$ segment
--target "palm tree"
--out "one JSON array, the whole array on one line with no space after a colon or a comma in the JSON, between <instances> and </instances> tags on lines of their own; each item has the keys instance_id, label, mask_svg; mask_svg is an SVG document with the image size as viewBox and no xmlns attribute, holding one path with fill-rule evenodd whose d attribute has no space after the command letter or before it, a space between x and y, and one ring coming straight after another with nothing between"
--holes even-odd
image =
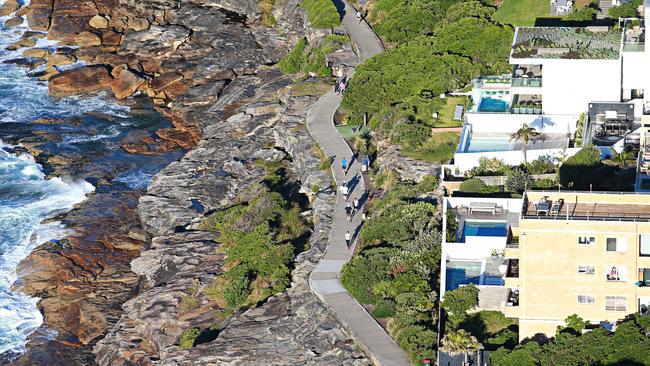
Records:
<instances>
[{"instance_id":1,"label":"palm tree","mask_svg":"<svg viewBox=\"0 0 650 366\"><path fill-rule=\"evenodd\" d=\"M463 329L449 331L442 339L442 345L441 349L445 352L453 356L461 354L464 354L466 359L468 353L474 353L484 348L483 347L476 338Z\"/></svg>"},{"instance_id":2,"label":"palm tree","mask_svg":"<svg viewBox=\"0 0 650 366\"><path fill-rule=\"evenodd\" d=\"M530 140L535 138L541 135L541 133L537 131L534 127L529 126L524 123L517 131L511 134L510 139L511 142L515 141L515 142L519 140L523 142L522 147L522 151L524 158L524 164L526 164L527 160L526 156L527 146Z\"/></svg>"}]
</instances>

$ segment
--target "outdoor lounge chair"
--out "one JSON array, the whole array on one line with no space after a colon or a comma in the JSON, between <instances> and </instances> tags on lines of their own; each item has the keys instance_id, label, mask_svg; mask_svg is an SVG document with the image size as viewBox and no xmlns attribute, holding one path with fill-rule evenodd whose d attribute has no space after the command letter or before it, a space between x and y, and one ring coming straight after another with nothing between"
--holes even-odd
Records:
<instances>
[{"instance_id":1,"label":"outdoor lounge chair","mask_svg":"<svg viewBox=\"0 0 650 366\"><path fill-rule=\"evenodd\" d=\"M491 213L493 216L496 212L496 203L486 202L472 202L469 206L469 212L470 214L474 212L484 212Z\"/></svg>"},{"instance_id":2,"label":"outdoor lounge chair","mask_svg":"<svg viewBox=\"0 0 650 366\"><path fill-rule=\"evenodd\" d=\"M553 203L550 210L550 214L554 216L557 216L559 213L564 203L564 199L560 199L557 201L553 202Z\"/></svg>"}]
</instances>

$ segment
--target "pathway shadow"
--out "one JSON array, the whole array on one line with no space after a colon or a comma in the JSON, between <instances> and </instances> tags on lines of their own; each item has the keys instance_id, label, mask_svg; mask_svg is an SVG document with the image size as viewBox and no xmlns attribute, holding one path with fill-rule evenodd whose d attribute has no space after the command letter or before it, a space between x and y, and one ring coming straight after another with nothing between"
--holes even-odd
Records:
<instances>
[{"instance_id":1,"label":"pathway shadow","mask_svg":"<svg viewBox=\"0 0 650 366\"><path fill-rule=\"evenodd\" d=\"M359 183L360 181L360 179L358 174L354 174L356 175L350 179L347 184L348 188L348 196L352 196L354 190Z\"/></svg>"},{"instance_id":2,"label":"pathway shadow","mask_svg":"<svg viewBox=\"0 0 650 366\"><path fill-rule=\"evenodd\" d=\"M333 2L335 5L342 21L346 13L344 1L340 0L333 0Z\"/></svg>"}]
</instances>

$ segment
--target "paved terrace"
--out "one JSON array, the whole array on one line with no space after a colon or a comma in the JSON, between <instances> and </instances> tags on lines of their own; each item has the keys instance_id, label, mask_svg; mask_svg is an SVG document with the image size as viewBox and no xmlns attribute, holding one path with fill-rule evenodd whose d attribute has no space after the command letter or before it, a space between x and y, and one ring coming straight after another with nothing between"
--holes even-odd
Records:
<instances>
[{"instance_id":1,"label":"paved terrace","mask_svg":"<svg viewBox=\"0 0 650 366\"><path fill-rule=\"evenodd\" d=\"M344 211L346 202L341 194L337 192L333 229L330 234L328 246L324 257L310 276L310 285L313 291L332 311L359 344L364 348L375 364L385 366L405 366L411 364L408 357L385 331L343 287L340 283L340 272L344 264L350 260L355 247L347 248L344 236L346 231L351 232L355 241L362 223L360 214L355 215L352 222L348 222ZM335 158L332 166L334 178L338 185L344 181L356 183L351 191L349 201L365 193L365 184L360 171L360 162L352 161L346 175L341 168L342 157L350 162L352 154L350 147L338 133L333 123L333 116L341 101L341 97L337 95L331 90L319 99L307 116L307 124L311 135L315 138L326 155ZM365 22L358 23L355 9L339 0L334 0L340 12L344 14L342 25L348 32L361 59L364 60L383 50L383 46L375 34Z\"/></svg>"},{"instance_id":2,"label":"paved terrace","mask_svg":"<svg viewBox=\"0 0 650 366\"><path fill-rule=\"evenodd\" d=\"M565 198L565 202L562 206L557 215L537 215L536 202L527 202L524 213L525 218L558 219L562 219L567 217L567 211L569 218L578 219L625 220L635 220L650 221L650 205L646 204L614 203L570 203L575 200L575 196L569 195Z\"/></svg>"}]
</instances>

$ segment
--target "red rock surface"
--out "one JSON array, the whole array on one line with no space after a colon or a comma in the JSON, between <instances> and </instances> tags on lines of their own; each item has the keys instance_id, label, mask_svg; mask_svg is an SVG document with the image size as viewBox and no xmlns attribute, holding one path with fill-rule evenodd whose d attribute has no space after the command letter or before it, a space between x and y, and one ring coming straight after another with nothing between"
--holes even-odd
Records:
<instances>
[{"instance_id":1,"label":"red rock surface","mask_svg":"<svg viewBox=\"0 0 650 366\"><path fill-rule=\"evenodd\" d=\"M112 79L107 68L102 66L90 66L67 70L51 77L48 84L50 93L56 96L66 96L105 90L110 90L113 79Z\"/></svg>"}]
</instances>

